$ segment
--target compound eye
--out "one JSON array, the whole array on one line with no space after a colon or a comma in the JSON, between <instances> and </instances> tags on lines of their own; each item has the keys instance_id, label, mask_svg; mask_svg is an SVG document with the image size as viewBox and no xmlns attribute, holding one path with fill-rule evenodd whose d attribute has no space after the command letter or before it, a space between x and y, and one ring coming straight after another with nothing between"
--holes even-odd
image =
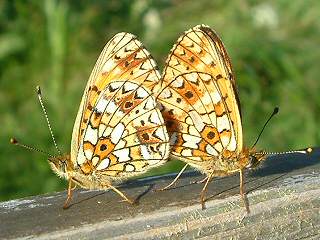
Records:
<instances>
[{"instance_id":1,"label":"compound eye","mask_svg":"<svg viewBox=\"0 0 320 240\"><path fill-rule=\"evenodd\" d=\"M67 163L64 159L62 162L61 160L60 167L61 171L65 173L66 173L67 165Z\"/></svg>"},{"instance_id":2,"label":"compound eye","mask_svg":"<svg viewBox=\"0 0 320 240\"><path fill-rule=\"evenodd\" d=\"M248 168L252 168L256 166L258 162L257 158L253 155L250 155L249 157L249 161Z\"/></svg>"}]
</instances>

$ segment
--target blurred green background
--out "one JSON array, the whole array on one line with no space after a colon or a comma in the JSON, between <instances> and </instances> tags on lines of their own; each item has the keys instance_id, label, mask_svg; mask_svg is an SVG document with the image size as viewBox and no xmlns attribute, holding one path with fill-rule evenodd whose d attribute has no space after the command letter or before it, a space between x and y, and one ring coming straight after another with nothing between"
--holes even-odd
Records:
<instances>
[{"instance_id":1,"label":"blurred green background","mask_svg":"<svg viewBox=\"0 0 320 240\"><path fill-rule=\"evenodd\" d=\"M5 200L65 189L66 184L52 173L45 156L10 145L9 138L14 135L24 143L55 153L48 130L35 93L35 85L41 85L47 108L59 146L66 152L70 151L71 132L82 94L92 68L104 44L117 32L125 31L134 33L144 44L162 68L166 56L174 43L182 32L198 24L204 23L216 30L222 38L232 59L237 79L241 99L245 142L250 146L254 141L264 122L275 106L280 106L280 114L273 119L257 146L270 151L280 151L317 145L320 141L319 121L320 117L320 0L280 0L276 1L222 0L151 0L65 1L49 0L39 1L35 0L23 1L2 0L0 4L0 118L0 200ZM176 171L176 164L171 164L160 171Z\"/></svg>"}]
</instances>

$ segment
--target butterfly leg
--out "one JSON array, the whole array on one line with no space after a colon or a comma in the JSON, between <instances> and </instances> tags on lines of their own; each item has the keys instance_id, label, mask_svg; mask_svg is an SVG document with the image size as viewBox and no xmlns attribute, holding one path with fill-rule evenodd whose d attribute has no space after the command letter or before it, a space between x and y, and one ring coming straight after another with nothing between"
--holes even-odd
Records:
<instances>
[{"instance_id":1,"label":"butterfly leg","mask_svg":"<svg viewBox=\"0 0 320 240\"><path fill-rule=\"evenodd\" d=\"M73 192L76 188L77 186L76 183L72 189Z\"/></svg>"},{"instance_id":2,"label":"butterfly leg","mask_svg":"<svg viewBox=\"0 0 320 240\"><path fill-rule=\"evenodd\" d=\"M120 195L124 200L125 201L129 202L131 204L135 204L135 201L130 199L131 198L129 198L123 193L119 190L110 184L108 184L107 187L108 187Z\"/></svg>"},{"instance_id":3,"label":"butterfly leg","mask_svg":"<svg viewBox=\"0 0 320 240\"><path fill-rule=\"evenodd\" d=\"M200 201L202 206L202 210L206 209L205 204L205 196L209 182L212 180L213 174L212 172L206 179L205 185L204 186L200 194Z\"/></svg>"},{"instance_id":4,"label":"butterfly leg","mask_svg":"<svg viewBox=\"0 0 320 240\"><path fill-rule=\"evenodd\" d=\"M207 181L208 176L207 175L204 179L197 181L192 181L191 184L196 184L205 183L206 179Z\"/></svg>"},{"instance_id":5,"label":"butterfly leg","mask_svg":"<svg viewBox=\"0 0 320 240\"><path fill-rule=\"evenodd\" d=\"M188 166L188 164L185 164L185 165L180 171L173 181L168 185L164 187L159 189L155 189L154 191L162 191L167 190L176 183L179 178L181 175L185 170Z\"/></svg>"},{"instance_id":6,"label":"butterfly leg","mask_svg":"<svg viewBox=\"0 0 320 240\"><path fill-rule=\"evenodd\" d=\"M76 187L76 184L73 188L72 185L72 178L69 178L69 182L68 189L67 198L63 206L63 209L67 209L69 207L69 203L72 198L72 195L73 191Z\"/></svg>"},{"instance_id":7,"label":"butterfly leg","mask_svg":"<svg viewBox=\"0 0 320 240\"><path fill-rule=\"evenodd\" d=\"M240 173L240 194L245 207L246 209L248 215L250 212L249 204L246 193L245 194L244 183L244 171L242 168L239 173Z\"/></svg>"}]
</instances>

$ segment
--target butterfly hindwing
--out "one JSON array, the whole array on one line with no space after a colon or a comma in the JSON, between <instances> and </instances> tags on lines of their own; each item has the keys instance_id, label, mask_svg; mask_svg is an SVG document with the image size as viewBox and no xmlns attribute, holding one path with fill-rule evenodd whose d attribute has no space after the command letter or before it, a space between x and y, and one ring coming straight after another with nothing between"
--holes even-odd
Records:
<instances>
[{"instance_id":1,"label":"butterfly hindwing","mask_svg":"<svg viewBox=\"0 0 320 240\"><path fill-rule=\"evenodd\" d=\"M171 136L171 154L177 157L187 158L193 161L199 161L219 156L223 149L230 151L235 151L237 147L235 132L225 98L221 96L219 85L217 81L210 74L197 72L192 72L181 74L163 88L159 95L159 97L164 108L163 113L168 131Z\"/></svg>"}]
</instances>

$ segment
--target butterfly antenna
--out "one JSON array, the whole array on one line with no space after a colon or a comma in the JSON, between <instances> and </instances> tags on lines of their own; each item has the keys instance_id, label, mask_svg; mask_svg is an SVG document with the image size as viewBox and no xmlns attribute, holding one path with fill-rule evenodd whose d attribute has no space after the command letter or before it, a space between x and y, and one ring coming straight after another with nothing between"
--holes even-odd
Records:
<instances>
[{"instance_id":1,"label":"butterfly antenna","mask_svg":"<svg viewBox=\"0 0 320 240\"><path fill-rule=\"evenodd\" d=\"M269 121L279 112L279 107L275 107L273 111L273 112L265 123L257 138L255 142L252 146L251 148L253 148L258 142L260 138L260 137L262 134Z\"/></svg>"},{"instance_id":2,"label":"butterfly antenna","mask_svg":"<svg viewBox=\"0 0 320 240\"><path fill-rule=\"evenodd\" d=\"M42 109L48 126L53 142L55 147L59 154L59 155L63 155L62 154L56 142L51 126L46 109L45 108L43 103L41 91L40 86L38 86L36 87L37 91L37 95Z\"/></svg>"},{"instance_id":3,"label":"butterfly antenna","mask_svg":"<svg viewBox=\"0 0 320 240\"><path fill-rule=\"evenodd\" d=\"M297 150L293 150L281 152L263 152L264 154L269 155L277 155L292 154L296 153L305 154L311 154L313 152L313 148L312 147L308 147L308 148Z\"/></svg>"},{"instance_id":4,"label":"butterfly antenna","mask_svg":"<svg viewBox=\"0 0 320 240\"><path fill-rule=\"evenodd\" d=\"M22 147L31 151L35 151L41 153L45 155L47 155L51 157L55 157L49 153L42 150L38 149L34 147L29 146L18 142L16 138L11 138L10 141L11 144L16 145Z\"/></svg>"}]
</instances>

